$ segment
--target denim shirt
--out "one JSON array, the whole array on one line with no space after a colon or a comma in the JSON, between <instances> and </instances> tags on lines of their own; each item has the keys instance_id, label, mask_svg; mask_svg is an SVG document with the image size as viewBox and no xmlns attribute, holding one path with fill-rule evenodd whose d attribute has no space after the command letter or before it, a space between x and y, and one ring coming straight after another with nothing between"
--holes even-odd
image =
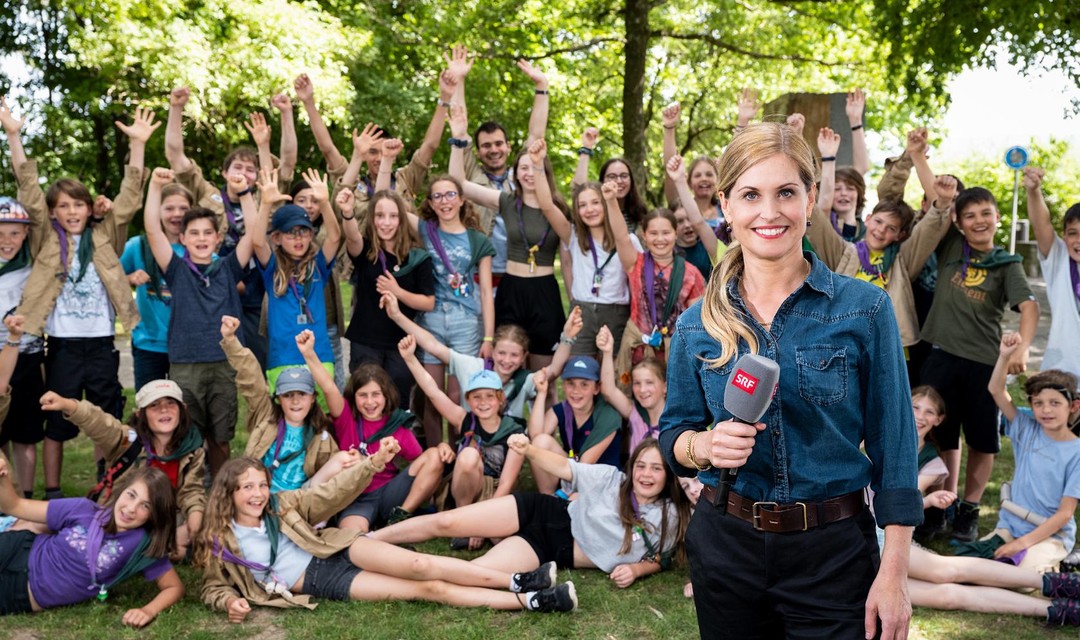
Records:
<instances>
[{"instance_id":1,"label":"denim shirt","mask_svg":"<svg viewBox=\"0 0 1080 640\"><path fill-rule=\"evenodd\" d=\"M786 503L823 500L862 490L869 484L874 491L874 507L878 525L898 524L912 526L922 522L922 499L917 487L917 442L906 368L896 320L887 294L873 285L835 274L807 252L812 268L807 280L782 303L767 333L747 312L734 279L727 288L735 308L747 315L759 338L759 353L778 362L781 370L776 394L761 421L768 426L757 434L752 454L736 476L733 491L752 500ZM670 467L681 476L697 475L704 484L716 486L721 472L713 468L700 472L675 462L673 446L681 432L700 431L733 417L723 406L724 392L735 361L749 350L745 342L740 343L737 357L714 369L705 360L719 357L721 346L703 329L700 301L681 315L670 347L667 372L668 398L660 423L660 447Z\"/></svg>"}]
</instances>

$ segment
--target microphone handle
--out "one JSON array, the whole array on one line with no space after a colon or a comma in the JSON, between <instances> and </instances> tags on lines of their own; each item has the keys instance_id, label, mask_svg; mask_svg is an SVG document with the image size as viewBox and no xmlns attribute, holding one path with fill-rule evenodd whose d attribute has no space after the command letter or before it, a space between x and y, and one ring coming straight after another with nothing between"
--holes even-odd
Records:
<instances>
[{"instance_id":1,"label":"microphone handle","mask_svg":"<svg viewBox=\"0 0 1080 640\"><path fill-rule=\"evenodd\" d=\"M721 474L717 487L717 503L713 506L725 515L727 511L729 493L737 475L738 468L726 468L721 470Z\"/></svg>"}]
</instances>

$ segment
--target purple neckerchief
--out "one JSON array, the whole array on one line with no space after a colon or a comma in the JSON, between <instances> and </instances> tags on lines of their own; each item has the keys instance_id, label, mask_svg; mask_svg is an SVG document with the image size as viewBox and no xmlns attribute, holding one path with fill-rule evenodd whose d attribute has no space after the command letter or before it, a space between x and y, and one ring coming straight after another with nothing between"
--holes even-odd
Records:
<instances>
[{"instance_id":1,"label":"purple neckerchief","mask_svg":"<svg viewBox=\"0 0 1080 640\"><path fill-rule=\"evenodd\" d=\"M302 296L298 288L295 276L294 277L290 277L289 286L292 293L296 298L303 313L307 319L308 323L314 323L314 319L313 314L307 303L308 283L304 284L304 293Z\"/></svg>"},{"instance_id":2,"label":"purple neckerchief","mask_svg":"<svg viewBox=\"0 0 1080 640\"><path fill-rule=\"evenodd\" d=\"M436 251L446 270L452 276L461 276L460 272L453 266L449 257L438 235L438 226L436 222L432 220L428 220L425 224L430 242Z\"/></svg>"},{"instance_id":3,"label":"purple neckerchief","mask_svg":"<svg viewBox=\"0 0 1080 640\"><path fill-rule=\"evenodd\" d=\"M378 251L378 260L381 266L382 270L384 274L389 274L387 263L384 251L380 248Z\"/></svg>"},{"instance_id":4,"label":"purple neckerchief","mask_svg":"<svg viewBox=\"0 0 1080 640\"><path fill-rule=\"evenodd\" d=\"M523 214L523 202L521 198L515 198L515 206L517 213L517 217L519 228L523 242L531 254L535 252L531 250L533 246L538 249L545 244L546 240L552 229L550 223L536 244L530 245L527 238Z\"/></svg>"},{"instance_id":5,"label":"purple neckerchief","mask_svg":"<svg viewBox=\"0 0 1080 640\"><path fill-rule=\"evenodd\" d=\"M62 273L65 280L67 279L69 273L68 264L68 246L66 230L53 218L51 224L59 237L60 258Z\"/></svg>"},{"instance_id":6,"label":"purple neckerchief","mask_svg":"<svg viewBox=\"0 0 1080 640\"><path fill-rule=\"evenodd\" d=\"M842 230L839 224L838 216L835 211L830 211L830 221L831 225L837 233L842 233Z\"/></svg>"},{"instance_id":7,"label":"purple neckerchief","mask_svg":"<svg viewBox=\"0 0 1080 640\"><path fill-rule=\"evenodd\" d=\"M237 220L232 210L232 201L228 196L227 187L221 187L221 195L223 207L228 223L228 227L227 232L234 242L238 243L241 235L240 231L237 225Z\"/></svg>"},{"instance_id":8,"label":"purple neckerchief","mask_svg":"<svg viewBox=\"0 0 1080 640\"><path fill-rule=\"evenodd\" d=\"M474 440L478 447L482 447L482 440L478 434L477 436L478 424L475 414L470 412L469 414L471 421L468 430L464 431L462 439L458 447L458 453L469 446Z\"/></svg>"},{"instance_id":9,"label":"purple neckerchief","mask_svg":"<svg viewBox=\"0 0 1080 640\"><path fill-rule=\"evenodd\" d=\"M103 583L99 584L97 578L98 560L105 533L105 528L110 512L106 509L101 509L93 516L91 524L86 531L86 546L87 560L90 578L90 583L88 590L98 590L98 598L103 600L107 589Z\"/></svg>"},{"instance_id":10,"label":"purple neckerchief","mask_svg":"<svg viewBox=\"0 0 1080 640\"><path fill-rule=\"evenodd\" d=\"M1073 291L1078 301L1080 301L1080 270L1076 261L1070 259L1070 277Z\"/></svg>"},{"instance_id":11,"label":"purple neckerchief","mask_svg":"<svg viewBox=\"0 0 1080 640\"><path fill-rule=\"evenodd\" d=\"M569 452L574 453L573 440L573 434L575 426L575 419L573 409L567 400L561 403L564 420L565 443ZM572 456L576 461L579 458L580 452Z\"/></svg>"},{"instance_id":12,"label":"purple neckerchief","mask_svg":"<svg viewBox=\"0 0 1080 640\"><path fill-rule=\"evenodd\" d=\"M265 573L270 573L270 567L256 562L245 559L233 553L221 543L215 535L213 545L213 554L225 561L233 564L247 568L250 570Z\"/></svg>"},{"instance_id":13,"label":"purple neckerchief","mask_svg":"<svg viewBox=\"0 0 1080 640\"><path fill-rule=\"evenodd\" d=\"M856 242L856 247L861 267L864 272L872 277L877 277L884 278L877 266L871 262L870 255L870 251L865 241Z\"/></svg>"},{"instance_id":14,"label":"purple neckerchief","mask_svg":"<svg viewBox=\"0 0 1080 640\"><path fill-rule=\"evenodd\" d=\"M997 561L1016 566L1020 566L1027 553L1028 549L1022 549L1014 555L996 558Z\"/></svg>"},{"instance_id":15,"label":"purple neckerchief","mask_svg":"<svg viewBox=\"0 0 1080 640\"><path fill-rule=\"evenodd\" d=\"M189 252L185 251L184 255L181 258L190 270L203 282L204 286L208 288L210 285L210 279L209 274L204 274L193 261L190 256ZM213 265L212 261L208 268Z\"/></svg>"},{"instance_id":16,"label":"purple neckerchief","mask_svg":"<svg viewBox=\"0 0 1080 640\"><path fill-rule=\"evenodd\" d=\"M366 195L370 199L373 195L375 191L374 183L370 180L370 175L365 175L360 178L361 183L365 190ZM396 191L396 175L391 172L390 185L390 191Z\"/></svg>"},{"instance_id":17,"label":"purple neckerchief","mask_svg":"<svg viewBox=\"0 0 1080 640\"><path fill-rule=\"evenodd\" d=\"M961 281L965 281L971 260L971 255L972 249L964 238L962 246L962 258L961 277Z\"/></svg>"},{"instance_id":18,"label":"purple neckerchief","mask_svg":"<svg viewBox=\"0 0 1080 640\"><path fill-rule=\"evenodd\" d=\"M656 264L650 252L646 251L644 255L644 279L645 293L648 303L648 308L654 331L659 327L657 307L655 297L655 278L661 274L656 274L654 270Z\"/></svg>"}]
</instances>

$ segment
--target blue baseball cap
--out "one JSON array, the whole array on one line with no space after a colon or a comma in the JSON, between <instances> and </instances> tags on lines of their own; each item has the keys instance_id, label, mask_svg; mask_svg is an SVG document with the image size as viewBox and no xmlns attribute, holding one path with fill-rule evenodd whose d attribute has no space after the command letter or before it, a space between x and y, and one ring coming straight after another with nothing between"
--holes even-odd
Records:
<instances>
[{"instance_id":1,"label":"blue baseball cap","mask_svg":"<svg viewBox=\"0 0 1080 640\"><path fill-rule=\"evenodd\" d=\"M14 199L6 196L0 196L0 223L11 223L30 224L31 221L27 212L20 202Z\"/></svg>"},{"instance_id":2,"label":"blue baseball cap","mask_svg":"<svg viewBox=\"0 0 1080 640\"><path fill-rule=\"evenodd\" d=\"M596 359L588 356L573 356L567 361L562 374L562 379L583 379L595 381L599 381L600 366Z\"/></svg>"},{"instance_id":3,"label":"blue baseball cap","mask_svg":"<svg viewBox=\"0 0 1080 640\"><path fill-rule=\"evenodd\" d=\"M466 394L476 390L482 389L503 390L503 383L497 374L489 370L481 370L471 376L468 381L465 391Z\"/></svg>"},{"instance_id":4,"label":"blue baseball cap","mask_svg":"<svg viewBox=\"0 0 1080 640\"><path fill-rule=\"evenodd\" d=\"M302 227L313 230L313 226L305 210L298 205L286 204L275 211L272 216L271 225L271 231L276 232L287 232L297 227Z\"/></svg>"},{"instance_id":5,"label":"blue baseball cap","mask_svg":"<svg viewBox=\"0 0 1080 640\"><path fill-rule=\"evenodd\" d=\"M298 391L309 394L313 394L315 390L314 380L309 370L303 367L291 367L282 371L277 379L275 389L275 394L280 396L293 391Z\"/></svg>"}]
</instances>

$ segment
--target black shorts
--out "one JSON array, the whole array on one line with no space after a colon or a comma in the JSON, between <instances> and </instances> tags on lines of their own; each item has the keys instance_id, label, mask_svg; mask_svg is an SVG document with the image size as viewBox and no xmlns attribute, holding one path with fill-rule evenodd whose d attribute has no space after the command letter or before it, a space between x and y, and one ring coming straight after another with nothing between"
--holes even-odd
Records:
<instances>
[{"instance_id":1,"label":"black shorts","mask_svg":"<svg viewBox=\"0 0 1080 640\"><path fill-rule=\"evenodd\" d=\"M359 516L364 518L368 521L370 531L386 524L389 516L394 507L401 506L408 496L411 490L415 478L409 474L407 468L402 470L389 482L373 492L362 494L338 515L339 520L348 516Z\"/></svg>"},{"instance_id":2,"label":"black shorts","mask_svg":"<svg viewBox=\"0 0 1080 640\"><path fill-rule=\"evenodd\" d=\"M114 343L114 336L90 338L47 338L45 360L46 388L66 398L84 398L119 419L123 412L123 397L118 375L120 357ZM62 412L56 411L47 414L45 437L55 441L68 441L79 435L79 428L65 419Z\"/></svg>"},{"instance_id":3,"label":"black shorts","mask_svg":"<svg viewBox=\"0 0 1080 640\"><path fill-rule=\"evenodd\" d=\"M931 432L940 450L955 450L959 448L959 436L962 425L965 441L974 451L992 454L1000 452L999 423L999 410L988 389L988 384L994 367L950 354L936 346L931 351L921 370L921 383L929 385L938 391L944 399L946 415L944 421Z\"/></svg>"},{"instance_id":4,"label":"black shorts","mask_svg":"<svg viewBox=\"0 0 1080 640\"><path fill-rule=\"evenodd\" d=\"M561 293L555 275L536 277L523 277L506 274L502 277L495 300L495 317L496 325L513 324L521 326L527 333L530 341L529 352L541 356L550 356L558 344L566 318L563 308Z\"/></svg>"},{"instance_id":5,"label":"black shorts","mask_svg":"<svg viewBox=\"0 0 1080 640\"><path fill-rule=\"evenodd\" d=\"M0 532L0 615L32 612L28 587L28 566L32 544L36 536L31 531Z\"/></svg>"},{"instance_id":6,"label":"black shorts","mask_svg":"<svg viewBox=\"0 0 1080 640\"><path fill-rule=\"evenodd\" d=\"M331 600L346 601L350 600L350 588L355 577L361 573L362 569L354 565L349 558L349 549L346 548L326 558L313 557L305 571L303 586L304 593L312 596Z\"/></svg>"},{"instance_id":7,"label":"black shorts","mask_svg":"<svg viewBox=\"0 0 1080 640\"><path fill-rule=\"evenodd\" d=\"M22 444L36 444L45 438L44 425L45 415L40 406L40 398L45 392L45 387L42 367L44 360L44 351L33 353L20 353L10 382L11 392L10 408L7 416L0 428L0 446L11 442Z\"/></svg>"},{"instance_id":8,"label":"black shorts","mask_svg":"<svg viewBox=\"0 0 1080 640\"><path fill-rule=\"evenodd\" d=\"M554 560L559 568L573 568L574 552L574 541L571 529L571 519L568 512L569 503L557 497L544 494L525 492L514 492L518 513L518 530L516 535L522 538L532 547L541 564Z\"/></svg>"}]
</instances>

